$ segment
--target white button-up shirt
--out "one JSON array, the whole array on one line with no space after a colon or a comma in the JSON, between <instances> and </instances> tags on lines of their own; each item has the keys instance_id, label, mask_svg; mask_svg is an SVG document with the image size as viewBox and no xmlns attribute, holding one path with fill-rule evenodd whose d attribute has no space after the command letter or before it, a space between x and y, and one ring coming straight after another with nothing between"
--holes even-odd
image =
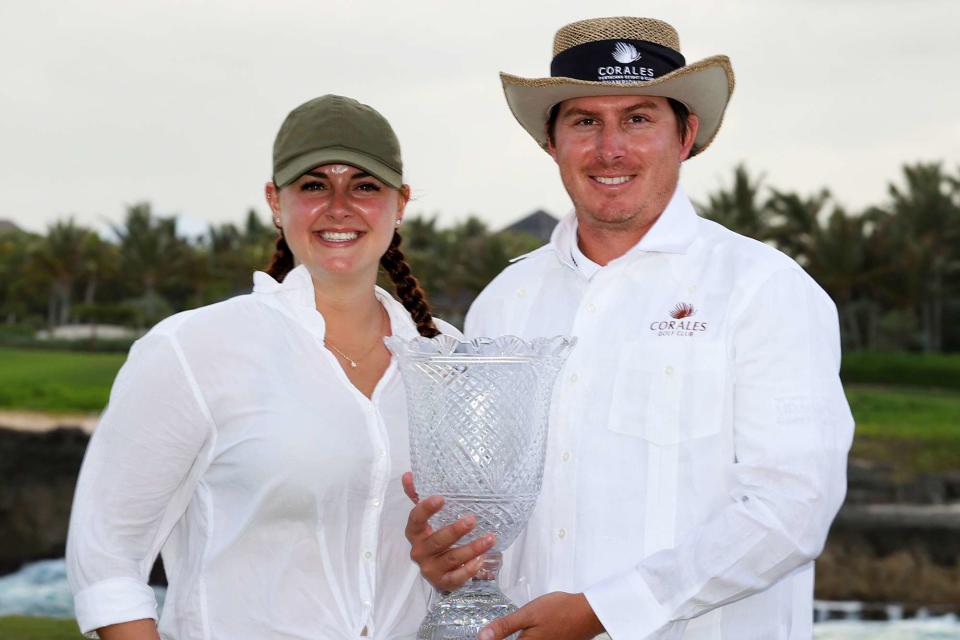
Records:
<instances>
[{"instance_id":1,"label":"white button-up shirt","mask_svg":"<svg viewBox=\"0 0 960 640\"><path fill-rule=\"evenodd\" d=\"M576 222L572 214L558 225L549 244L510 266L480 295L467 317L467 336L517 334L525 338L566 333L579 339L557 384L551 416L543 489L529 526L507 554L501 579L507 592L522 599L557 590L584 593L613 640L648 638L725 639L809 639L812 635L813 564L845 493L846 458L854 426L838 376L840 353L836 307L818 285L794 262L776 250L700 218L679 188L661 217L636 246L601 269L583 271L575 265Z\"/></svg>"},{"instance_id":2,"label":"white button-up shirt","mask_svg":"<svg viewBox=\"0 0 960 640\"><path fill-rule=\"evenodd\" d=\"M146 580L156 554L161 550L170 585L159 625L161 638L178 640L329 639L398 637L414 634L425 613L426 594L402 531L411 506L401 489L400 474L409 469L406 403L402 382L392 361L370 400L351 384L336 359L323 345L324 320L315 307L312 279L304 267L297 267L279 284L266 274L256 273L254 293L167 318L135 344L113 387L109 404L89 444L77 487L68 540L67 565L79 623L84 633L114 623L156 616L156 603ZM375 293L389 314L393 335L412 337L418 333L405 308L379 288ZM442 331L460 335L448 325L438 322Z\"/></svg>"}]
</instances>

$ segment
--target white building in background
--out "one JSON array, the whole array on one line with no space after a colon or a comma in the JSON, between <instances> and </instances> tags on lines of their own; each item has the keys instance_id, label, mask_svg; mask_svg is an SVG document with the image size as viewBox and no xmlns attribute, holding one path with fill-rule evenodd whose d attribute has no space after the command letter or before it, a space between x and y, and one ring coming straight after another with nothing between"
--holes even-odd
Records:
<instances>
[{"instance_id":1,"label":"white building in background","mask_svg":"<svg viewBox=\"0 0 960 640\"><path fill-rule=\"evenodd\" d=\"M36 333L36 338L40 340L58 339L65 340L118 340L138 338L144 332L139 330L117 325L95 324L68 324L56 327L51 330L41 330Z\"/></svg>"}]
</instances>

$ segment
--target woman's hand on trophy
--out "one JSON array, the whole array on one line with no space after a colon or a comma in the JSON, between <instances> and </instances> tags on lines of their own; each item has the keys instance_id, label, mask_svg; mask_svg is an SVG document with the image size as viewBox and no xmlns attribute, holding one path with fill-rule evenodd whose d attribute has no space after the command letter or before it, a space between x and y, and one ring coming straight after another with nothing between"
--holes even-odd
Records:
<instances>
[{"instance_id":1,"label":"woman's hand on trophy","mask_svg":"<svg viewBox=\"0 0 960 640\"><path fill-rule=\"evenodd\" d=\"M409 515L405 535L411 545L410 558L418 564L422 575L435 588L442 591L455 591L476 574L483 565L483 554L493 547L496 538L490 533L468 544L457 547L452 546L474 528L477 522L473 516L468 516L436 531L429 526L429 519L443 507L444 501L441 496L432 496L420 501L413 483L412 473L408 472L401 477L404 491L415 504Z\"/></svg>"},{"instance_id":2,"label":"woman's hand on trophy","mask_svg":"<svg viewBox=\"0 0 960 640\"><path fill-rule=\"evenodd\" d=\"M520 631L522 638L532 640L586 640L605 632L603 627L583 593L552 592L533 600L512 614L494 620L478 633L478 640L503 640Z\"/></svg>"}]
</instances>

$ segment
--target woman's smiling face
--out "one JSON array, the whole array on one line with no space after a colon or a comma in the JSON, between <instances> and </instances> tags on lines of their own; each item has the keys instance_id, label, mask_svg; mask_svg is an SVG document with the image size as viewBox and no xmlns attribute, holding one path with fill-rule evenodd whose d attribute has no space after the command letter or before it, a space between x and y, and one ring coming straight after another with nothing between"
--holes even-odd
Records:
<instances>
[{"instance_id":1,"label":"woman's smiling face","mask_svg":"<svg viewBox=\"0 0 960 640\"><path fill-rule=\"evenodd\" d=\"M316 167L280 190L271 182L266 185L266 195L275 219L279 218L279 223L287 243L298 262L304 264L316 280L344 276L367 276L374 281L380 259L386 251L409 196L409 188L405 185L400 189L392 188L361 169L346 164L330 164Z\"/></svg>"}]
</instances>

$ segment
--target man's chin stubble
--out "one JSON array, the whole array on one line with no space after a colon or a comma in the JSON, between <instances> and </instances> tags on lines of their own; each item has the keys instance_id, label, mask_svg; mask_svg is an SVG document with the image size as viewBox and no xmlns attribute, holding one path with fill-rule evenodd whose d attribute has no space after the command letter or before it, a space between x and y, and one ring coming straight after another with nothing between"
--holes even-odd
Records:
<instances>
[{"instance_id":1,"label":"man's chin stubble","mask_svg":"<svg viewBox=\"0 0 960 640\"><path fill-rule=\"evenodd\" d=\"M626 211L619 211L611 213L597 213L587 212L583 216L578 208L578 218L581 220L587 219L591 225L597 228L612 232L623 231L627 231L639 226L638 222L642 217L642 210Z\"/></svg>"}]
</instances>

